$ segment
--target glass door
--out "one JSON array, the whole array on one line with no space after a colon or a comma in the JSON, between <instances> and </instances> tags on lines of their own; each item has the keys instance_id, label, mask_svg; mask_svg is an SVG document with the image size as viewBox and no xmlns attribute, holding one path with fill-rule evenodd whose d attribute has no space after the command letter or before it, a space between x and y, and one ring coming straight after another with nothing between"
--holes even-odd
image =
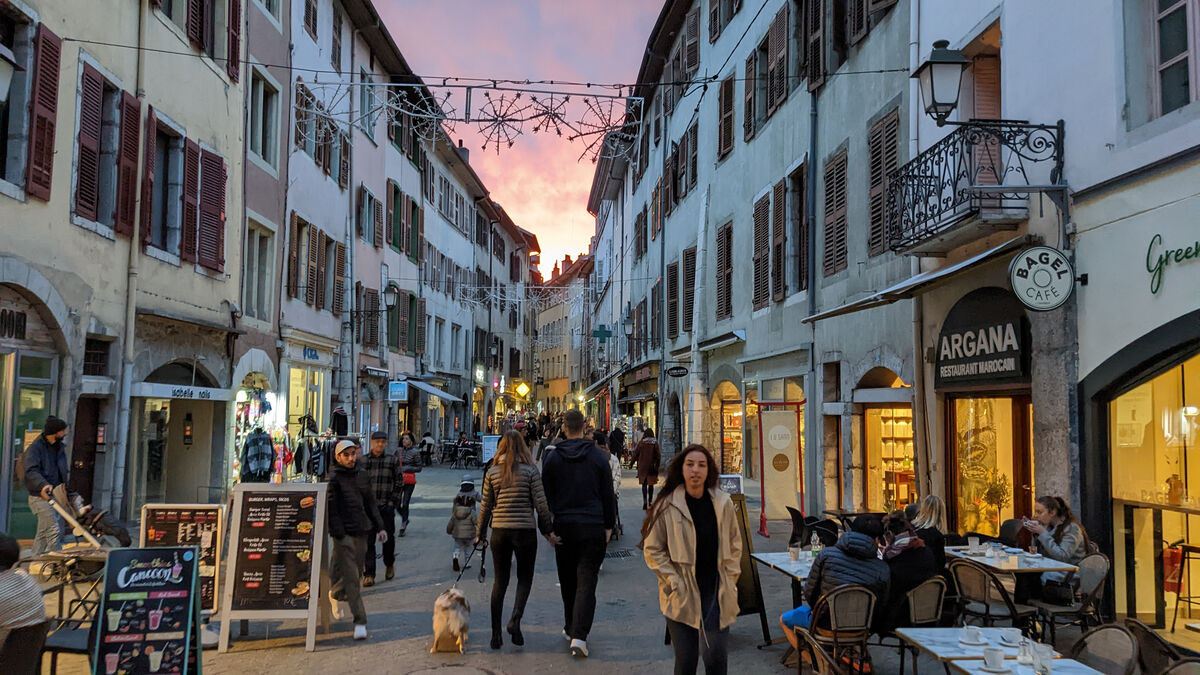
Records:
<instances>
[{"instance_id":1,"label":"glass door","mask_svg":"<svg viewBox=\"0 0 1200 675\"><path fill-rule=\"evenodd\" d=\"M867 498L867 509L873 511L889 511L903 508L916 500L916 495L911 405L893 408L877 407L867 408L864 413L864 438L867 469L864 473L864 493Z\"/></svg>"},{"instance_id":2,"label":"glass door","mask_svg":"<svg viewBox=\"0 0 1200 675\"><path fill-rule=\"evenodd\" d=\"M1029 396L992 396L950 398L950 447L952 507L958 533L976 532L983 535L996 536L1003 521L1021 515L1031 514L1032 506L1031 480L1032 440L1028 430L1031 426Z\"/></svg>"},{"instance_id":3,"label":"glass door","mask_svg":"<svg viewBox=\"0 0 1200 675\"><path fill-rule=\"evenodd\" d=\"M55 358L22 353L17 358L12 437L14 457L23 452L40 434L47 418L54 406ZM28 494L23 484L17 481L14 473L9 496L9 534L18 538L31 538L36 530L36 520L28 505Z\"/></svg>"},{"instance_id":4,"label":"glass door","mask_svg":"<svg viewBox=\"0 0 1200 675\"><path fill-rule=\"evenodd\" d=\"M5 532L14 532L10 521L13 507L11 502L18 493L23 499L26 494L23 484L18 480L16 466L21 444L20 436L11 432L9 416L12 387L12 367L15 356L11 353L0 353L0 459L4 461L0 468L0 501L0 524Z\"/></svg>"}]
</instances>

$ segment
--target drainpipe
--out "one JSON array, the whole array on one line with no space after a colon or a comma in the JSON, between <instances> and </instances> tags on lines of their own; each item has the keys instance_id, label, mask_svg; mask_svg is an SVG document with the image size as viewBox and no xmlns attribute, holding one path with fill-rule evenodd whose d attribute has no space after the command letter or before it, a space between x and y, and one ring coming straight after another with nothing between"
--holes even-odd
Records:
<instances>
[{"instance_id":1,"label":"drainpipe","mask_svg":"<svg viewBox=\"0 0 1200 675\"><path fill-rule=\"evenodd\" d=\"M818 107L817 92L810 92L810 131L806 181L805 210L808 219L807 236L807 303L809 316L816 314L817 258L817 236L816 201L818 174L817 167L818 131ZM817 443L806 443L810 447L823 448L823 425L819 405L808 403L805 407L807 434L806 442L816 437ZM810 344L808 381L812 389L816 390L818 381L817 364L819 352L816 337L816 322L810 322ZM806 457L805 476L824 476L823 451L818 457ZM814 508L807 510L804 504L799 505L805 513L819 511L820 501L824 499L823 484L821 490L807 489L808 499ZM810 402L821 400L814 392L807 392L806 400Z\"/></svg>"},{"instance_id":2,"label":"drainpipe","mask_svg":"<svg viewBox=\"0 0 1200 675\"><path fill-rule=\"evenodd\" d=\"M916 427L921 437L917 439L922 467L920 494L932 494L933 483L932 468L933 458L926 392L926 374L924 354L923 317L923 295L918 294L912 300L912 323L914 351L914 420L918 422ZM909 155L910 161L920 153L919 133L920 125L920 94L917 81L910 78L908 97ZM910 0L910 15L909 72L913 72L918 66L920 57L920 0ZM921 272L920 259L914 255L910 261L911 277Z\"/></svg>"},{"instance_id":3,"label":"drainpipe","mask_svg":"<svg viewBox=\"0 0 1200 675\"><path fill-rule=\"evenodd\" d=\"M341 325L343 353L338 360L342 364L343 392L348 389L351 410L347 411L348 431L352 433L358 430L358 398L356 354L354 343L354 334L355 318L360 309L357 305L357 296L353 293L355 274L355 233L354 229L356 200L351 195L347 207L349 216L346 229L347 245L347 274L343 281L348 287L344 288L345 296L351 300L347 303L350 320L348 330L344 321ZM354 163L353 159L354 143L355 95L349 96L348 111L348 151L352 155L347 164L349 168L347 183L352 195L356 189L354 182ZM357 27L353 32L351 41L349 78L352 83L355 76L355 46L362 29ZM346 396L338 395L342 400L346 400Z\"/></svg>"}]
</instances>

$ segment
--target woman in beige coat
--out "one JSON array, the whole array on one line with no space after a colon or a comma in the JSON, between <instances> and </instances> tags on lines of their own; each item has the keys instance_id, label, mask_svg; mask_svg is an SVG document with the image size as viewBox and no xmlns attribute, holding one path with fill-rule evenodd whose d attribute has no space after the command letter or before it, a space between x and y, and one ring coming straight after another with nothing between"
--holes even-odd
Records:
<instances>
[{"instance_id":1,"label":"woman in beige coat","mask_svg":"<svg viewBox=\"0 0 1200 675\"><path fill-rule=\"evenodd\" d=\"M648 566L658 577L660 608L666 620L675 652L675 675L696 674L698 661L702 656L707 675L724 675L727 671L727 647L728 629L738 614L737 591L742 546L735 508L729 495L717 488L718 468L707 448L693 444L685 448L669 465L664 487L651 507L642 529L644 556Z\"/></svg>"}]
</instances>

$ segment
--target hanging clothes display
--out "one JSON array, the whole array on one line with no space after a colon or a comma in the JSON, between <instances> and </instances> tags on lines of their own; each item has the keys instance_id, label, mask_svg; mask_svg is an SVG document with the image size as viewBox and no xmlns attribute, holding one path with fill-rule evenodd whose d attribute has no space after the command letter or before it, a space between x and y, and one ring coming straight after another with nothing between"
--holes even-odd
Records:
<instances>
[{"instance_id":1,"label":"hanging clothes display","mask_svg":"<svg viewBox=\"0 0 1200 675\"><path fill-rule=\"evenodd\" d=\"M242 449L240 467L240 481L244 483L264 483L270 481L276 458L276 452L271 436L260 428L256 428L247 436Z\"/></svg>"}]
</instances>

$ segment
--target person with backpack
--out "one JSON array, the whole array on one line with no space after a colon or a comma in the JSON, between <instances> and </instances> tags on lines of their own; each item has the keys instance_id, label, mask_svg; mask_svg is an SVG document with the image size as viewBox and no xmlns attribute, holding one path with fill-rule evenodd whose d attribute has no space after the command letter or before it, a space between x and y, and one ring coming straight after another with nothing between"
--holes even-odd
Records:
<instances>
[{"instance_id":1,"label":"person with backpack","mask_svg":"<svg viewBox=\"0 0 1200 675\"><path fill-rule=\"evenodd\" d=\"M470 475L464 475L460 483L460 488L453 500L451 515L446 531L454 540L452 569L457 572L462 570L472 550L478 521L477 506L480 496Z\"/></svg>"}]
</instances>

